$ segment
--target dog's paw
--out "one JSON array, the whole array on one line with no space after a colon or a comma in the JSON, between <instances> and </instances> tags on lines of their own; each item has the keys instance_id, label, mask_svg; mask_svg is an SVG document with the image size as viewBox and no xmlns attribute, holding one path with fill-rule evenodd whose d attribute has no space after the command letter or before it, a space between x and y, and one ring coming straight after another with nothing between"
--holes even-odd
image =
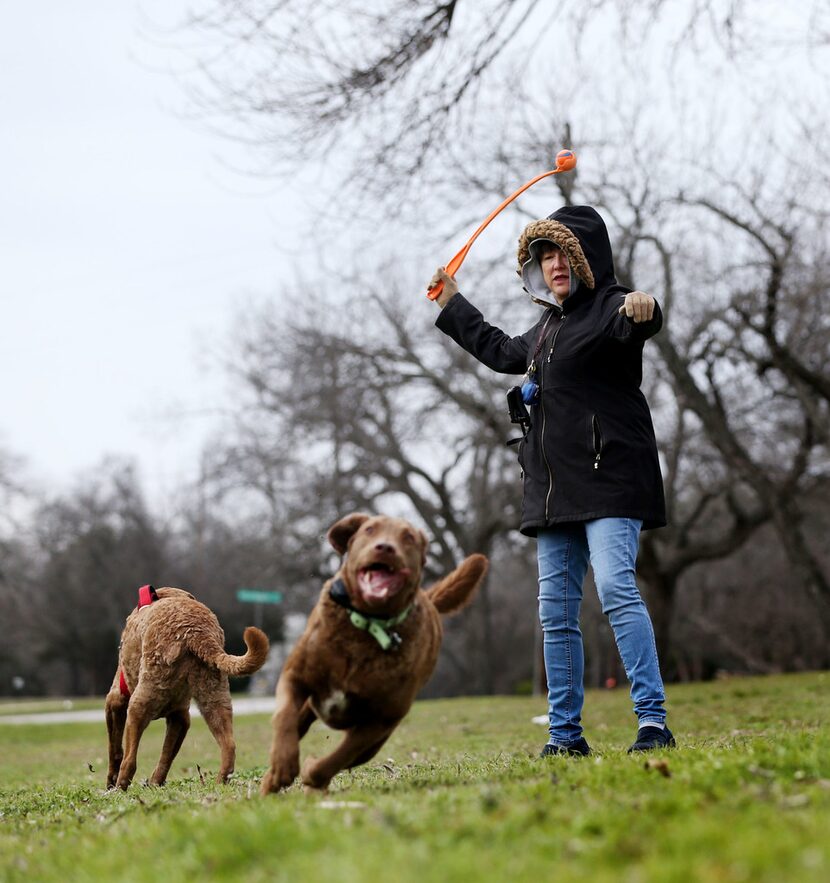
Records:
<instances>
[{"instance_id":1,"label":"dog's paw","mask_svg":"<svg viewBox=\"0 0 830 883\"><path fill-rule=\"evenodd\" d=\"M303 763L301 775L301 779L307 793L313 791L319 793L326 791L332 778L319 770L320 764L316 758L310 757Z\"/></svg>"},{"instance_id":2,"label":"dog's paw","mask_svg":"<svg viewBox=\"0 0 830 883\"><path fill-rule=\"evenodd\" d=\"M271 767L266 773L262 781L260 791L263 796L274 793L289 787L293 783L299 772L299 762L292 762Z\"/></svg>"}]
</instances>

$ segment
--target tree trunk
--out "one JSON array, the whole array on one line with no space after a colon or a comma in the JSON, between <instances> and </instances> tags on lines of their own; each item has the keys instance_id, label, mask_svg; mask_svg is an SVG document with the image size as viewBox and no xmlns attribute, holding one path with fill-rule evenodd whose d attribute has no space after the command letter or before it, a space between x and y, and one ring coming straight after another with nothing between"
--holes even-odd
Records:
<instances>
[{"instance_id":1,"label":"tree trunk","mask_svg":"<svg viewBox=\"0 0 830 883\"><path fill-rule=\"evenodd\" d=\"M671 624L673 616L678 577L661 571L657 568L646 567L638 571L640 580L645 587L644 597L652 620L661 673L665 679L673 679L676 674L676 665L671 649Z\"/></svg>"},{"instance_id":2,"label":"tree trunk","mask_svg":"<svg viewBox=\"0 0 830 883\"><path fill-rule=\"evenodd\" d=\"M479 589L479 601L482 624L482 644L479 655L480 659L479 667L481 691L483 695L491 695L495 692L493 666L493 657L494 643L491 602L489 588L489 577L485 577Z\"/></svg>"}]
</instances>

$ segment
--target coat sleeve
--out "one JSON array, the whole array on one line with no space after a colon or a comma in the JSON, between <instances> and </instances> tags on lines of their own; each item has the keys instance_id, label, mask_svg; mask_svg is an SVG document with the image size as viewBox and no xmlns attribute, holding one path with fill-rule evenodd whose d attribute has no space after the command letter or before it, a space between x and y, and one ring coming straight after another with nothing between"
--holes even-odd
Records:
<instances>
[{"instance_id":1,"label":"coat sleeve","mask_svg":"<svg viewBox=\"0 0 830 883\"><path fill-rule=\"evenodd\" d=\"M529 346L528 339L532 331L517 337L511 337L498 328L486 322L481 312L468 301L460 293L456 293L441 311L435 323L438 328L454 340L464 349L488 367L500 373L513 374L522 374L526 371Z\"/></svg>"},{"instance_id":2,"label":"coat sleeve","mask_svg":"<svg viewBox=\"0 0 830 883\"><path fill-rule=\"evenodd\" d=\"M620 287L616 287L607 294L603 304L603 324L607 335L623 342L642 342L656 335L662 327L663 321L662 311L656 299L654 313L652 319L646 322L636 323L627 316L618 314L619 309L623 302L624 296L630 290Z\"/></svg>"}]
</instances>

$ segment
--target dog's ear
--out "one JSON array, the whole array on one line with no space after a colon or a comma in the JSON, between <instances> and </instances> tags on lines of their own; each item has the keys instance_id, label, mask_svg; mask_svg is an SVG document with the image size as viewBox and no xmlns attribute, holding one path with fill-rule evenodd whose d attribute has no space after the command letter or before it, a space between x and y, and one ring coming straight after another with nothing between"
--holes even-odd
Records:
<instances>
[{"instance_id":1,"label":"dog's ear","mask_svg":"<svg viewBox=\"0 0 830 883\"><path fill-rule=\"evenodd\" d=\"M422 567L426 564L427 555L429 544L429 539L424 531L419 529L418 533L422 551Z\"/></svg>"},{"instance_id":2,"label":"dog's ear","mask_svg":"<svg viewBox=\"0 0 830 883\"><path fill-rule=\"evenodd\" d=\"M350 540L357 531L371 516L364 513L354 513L344 517L335 523L329 530L327 534L327 539L334 549L342 556L346 551Z\"/></svg>"}]
</instances>

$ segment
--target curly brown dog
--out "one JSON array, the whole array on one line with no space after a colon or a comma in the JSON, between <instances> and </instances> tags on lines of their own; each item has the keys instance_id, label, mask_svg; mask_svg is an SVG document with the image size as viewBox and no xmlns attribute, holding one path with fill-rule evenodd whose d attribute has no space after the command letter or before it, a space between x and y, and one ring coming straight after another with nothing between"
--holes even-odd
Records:
<instances>
[{"instance_id":1,"label":"curly brown dog","mask_svg":"<svg viewBox=\"0 0 830 883\"><path fill-rule=\"evenodd\" d=\"M287 659L277 686L270 765L261 785L263 795L288 787L299 773L299 742L317 717L331 727L347 731L341 742L328 756L305 759L301 779L307 788L324 790L339 771L365 763L375 755L411 707L414 698L434 670L443 633L439 614L455 612L469 600L486 573L488 562L484 555L473 555L429 590L421 590L420 583L428 542L423 532L401 519L356 513L339 520L328 532L329 543L346 558L334 578L326 582L303 635Z\"/></svg>"},{"instance_id":2,"label":"curly brown dog","mask_svg":"<svg viewBox=\"0 0 830 883\"><path fill-rule=\"evenodd\" d=\"M233 771L235 759L231 703L228 676L248 675L258 670L266 660L270 644L266 635L255 627L246 628L244 634L247 651L243 656L227 655L224 650L224 634L215 615L187 591L168 587L155 590L147 586L154 597L143 602L140 594L139 606L127 618L120 645L119 667L107 696L105 709L109 740L109 761L107 788L128 788L135 773L137 751L142 734L152 720L166 717L166 733L160 758L150 780L151 784L162 785L189 729L191 697L195 700L221 751L221 765L216 781L225 782Z\"/></svg>"}]
</instances>

